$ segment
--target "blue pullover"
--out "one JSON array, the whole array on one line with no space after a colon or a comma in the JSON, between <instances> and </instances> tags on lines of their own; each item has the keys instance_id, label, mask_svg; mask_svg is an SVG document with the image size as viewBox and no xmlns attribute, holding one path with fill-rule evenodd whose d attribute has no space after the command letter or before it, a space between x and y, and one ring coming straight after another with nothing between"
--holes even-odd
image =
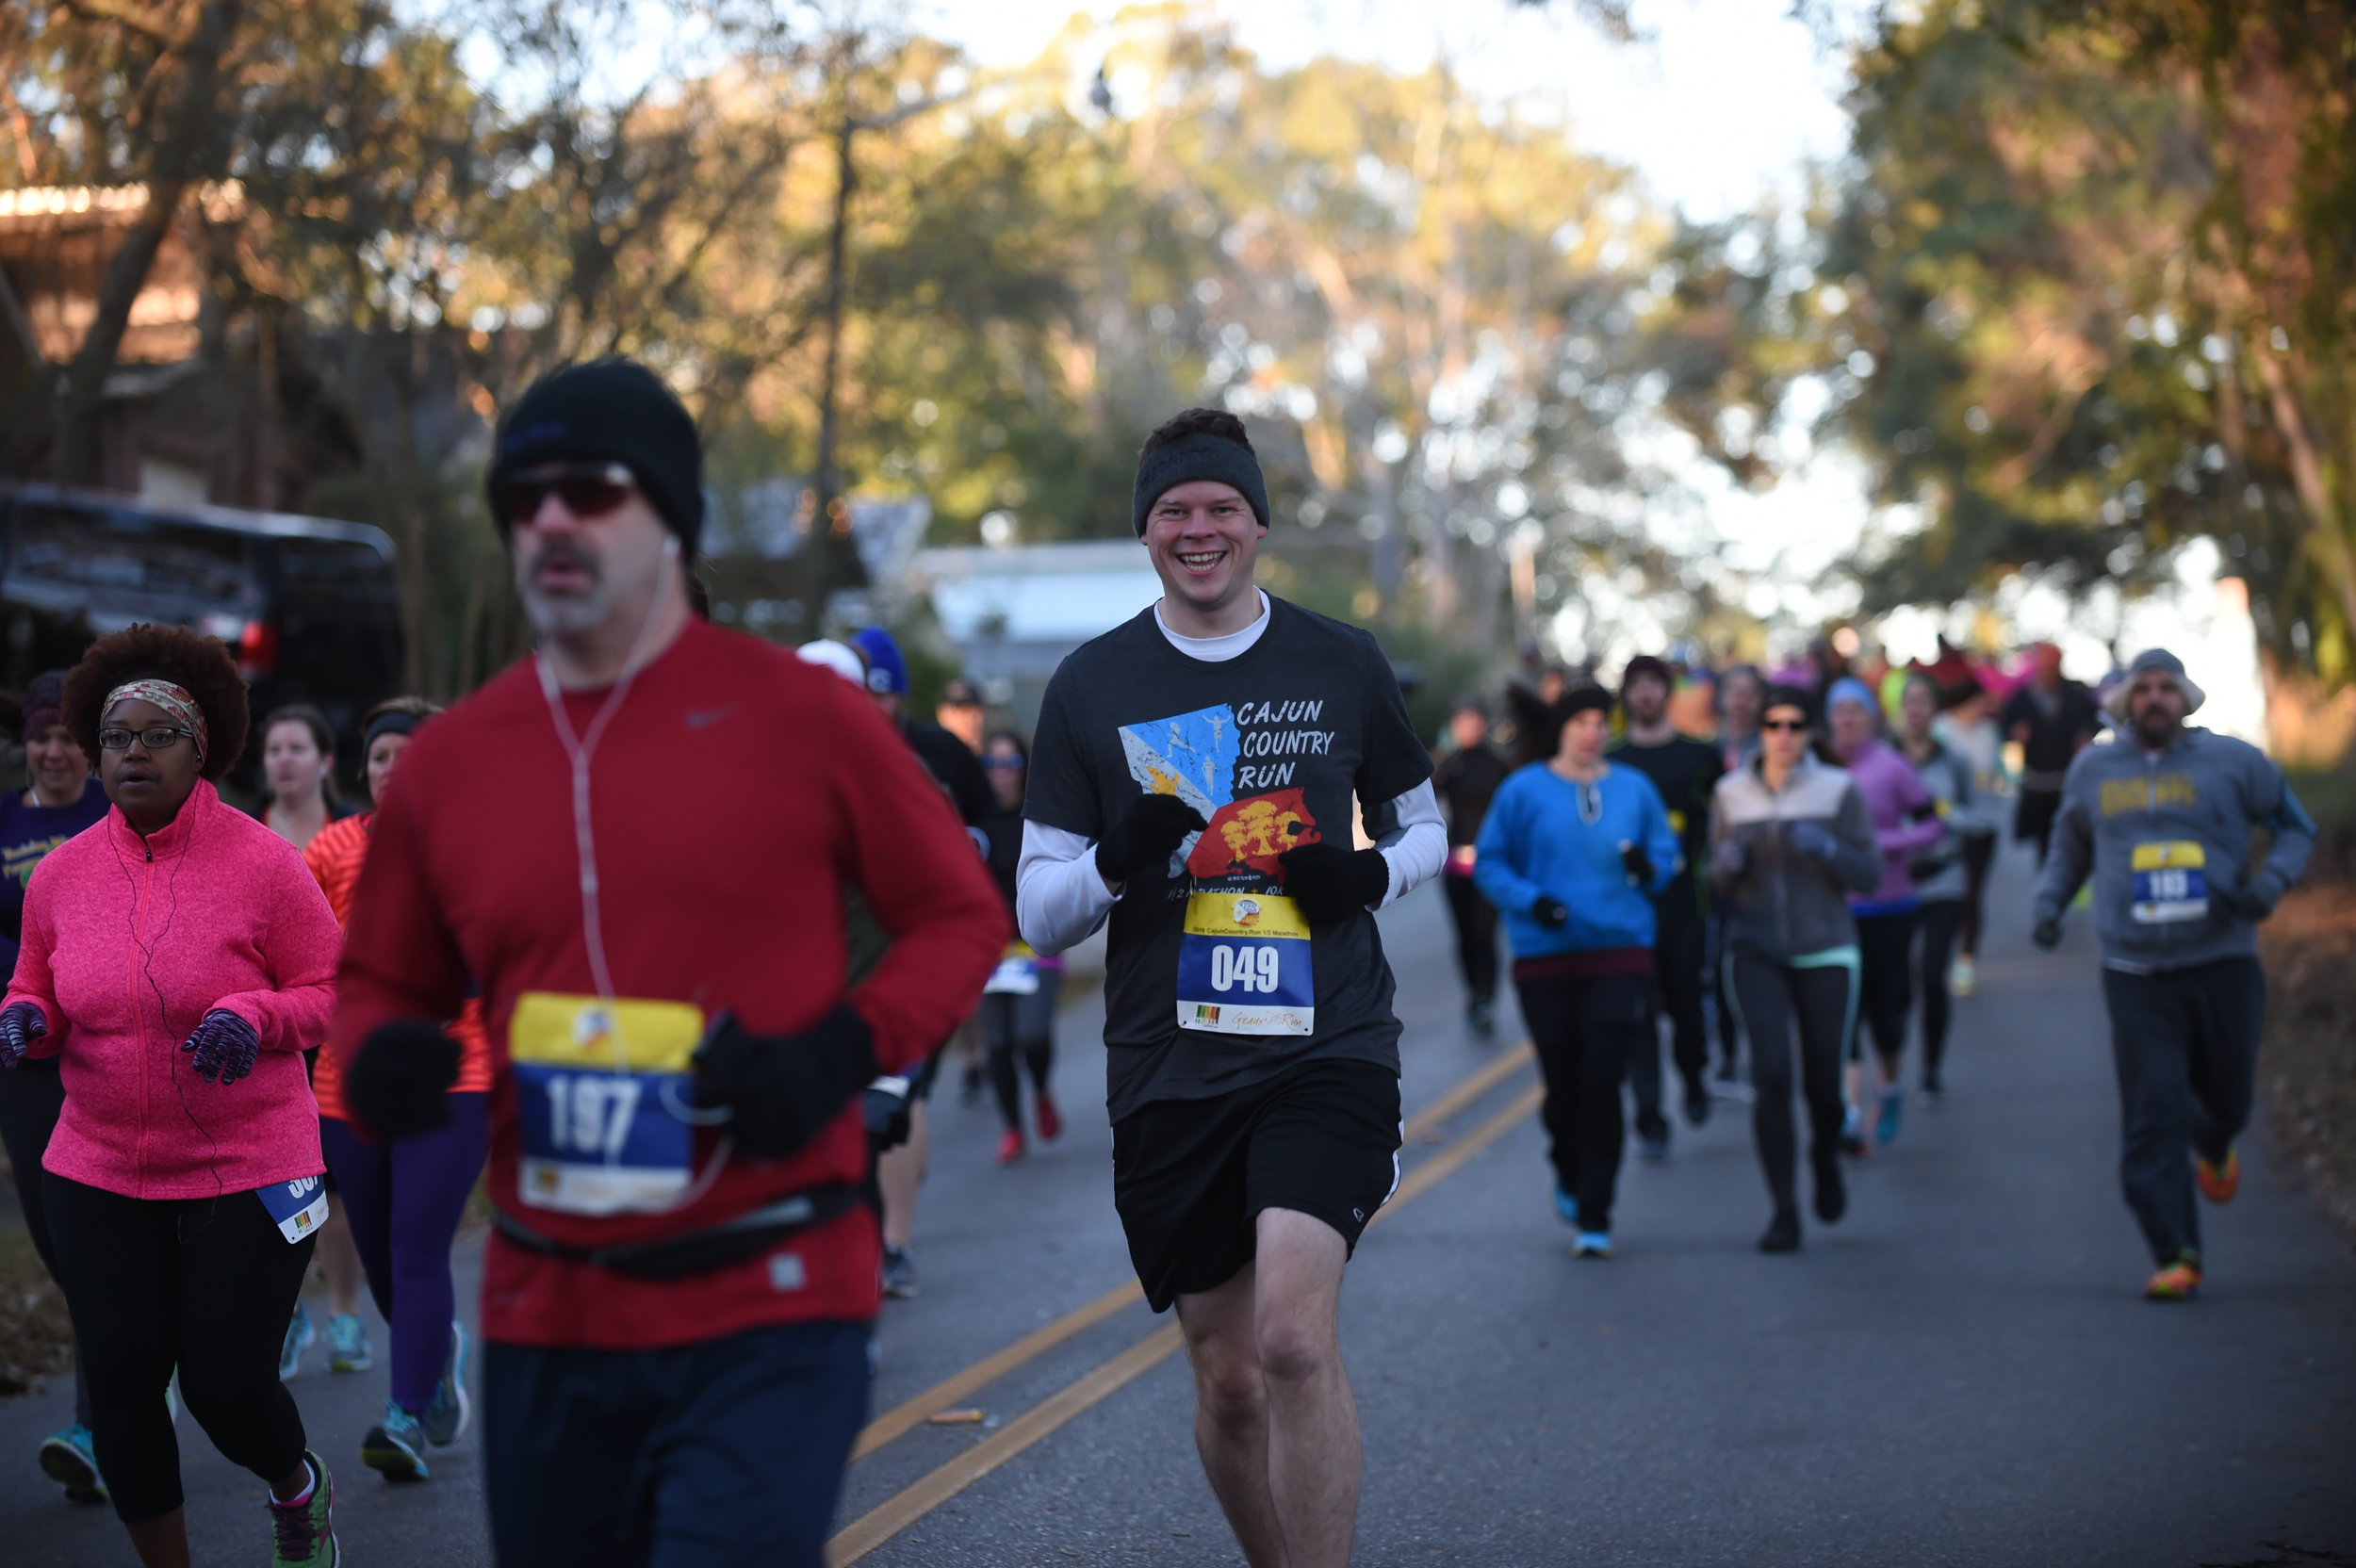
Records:
<instances>
[{"instance_id":1,"label":"blue pullover","mask_svg":"<svg viewBox=\"0 0 2356 1568\"><path fill-rule=\"evenodd\" d=\"M1634 768L1609 764L1595 785L1577 786L1540 761L1519 768L1497 791L1477 839L1474 881L1504 917L1516 959L1611 949L1651 949L1655 940L1654 898L1670 885L1680 870L1680 846L1661 796L1650 779ZM1644 887L1631 886L1620 857L1623 843L1641 845L1652 863L1653 878ZM1557 899L1570 910L1565 926L1549 930L1530 916L1531 907L1542 895Z\"/></svg>"}]
</instances>

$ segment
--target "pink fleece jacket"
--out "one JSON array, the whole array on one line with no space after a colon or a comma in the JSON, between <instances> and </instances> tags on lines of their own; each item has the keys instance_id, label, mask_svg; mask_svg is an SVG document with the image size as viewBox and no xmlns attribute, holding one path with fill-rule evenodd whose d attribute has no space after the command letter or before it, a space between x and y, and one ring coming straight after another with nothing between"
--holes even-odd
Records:
<instances>
[{"instance_id":1,"label":"pink fleece jacket","mask_svg":"<svg viewBox=\"0 0 2356 1568\"><path fill-rule=\"evenodd\" d=\"M323 1169L317 1111L301 1053L323 1042L333 1015L341 931L298 851L261 824L222 803L211 784L200 781L172 825L143 841L116 808L101 823L50 852L28 884L21 954L5 1003L34 1002L45 1013L49 1030L31 1054L58 1056L67 1100L42 1165L51 1173L142 1200L202 1198L318 1174ZM180 1046L209 1009L232 1010L254 1027L262 1045L252 1075L227 1086L199 1078Z\"/></svg>"}]
</instances>

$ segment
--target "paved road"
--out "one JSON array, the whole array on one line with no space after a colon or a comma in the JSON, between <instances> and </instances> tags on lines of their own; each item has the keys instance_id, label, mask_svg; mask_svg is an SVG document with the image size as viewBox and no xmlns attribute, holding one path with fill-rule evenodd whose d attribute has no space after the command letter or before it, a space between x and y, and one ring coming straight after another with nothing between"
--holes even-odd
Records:
<instances>
[{"instance_id":1,"label":"paved road","mask_svg":"<svg viewBox=\"0 0 2356 1568\"><path fill-rule=\"evenodd\" d=\"M1789 1259L1754 1251L1766 1206L1740 1109L1679 1138L1670 1162L1628 1170L1613 1261L1575 1262L1546 1201L1540 1134L1525 1119L1467 1157L1464 1142L1526 1088L1529 1072L1511 1074L1409 1150L1409 1171L1438 1155L1462 1163L1368 1234L1345 1289L1344 1339L1367 1432L1359 1562L2114 1565L2356 1563L2356 1259L2253 1147L2240 1200L2211 1228L2212 1283L2192 1307L2156 1308L2135 1298L2145 1261L2115 1189L2116 1113L2089 934L2080 922L2058 956L2037 957L2008 929L1993 936L1981 993L1962 1004L1944 1107L1910 1110L1905 1136L1855 1171L1851 1217ZM919 1228L920 1298L887 1311L875 1411L887 1411L1128 1279L1111 1205L1093 998L1067 1009L1062 1081L1073 1128L1060 1145L1006 1172L989 1166L995 1118L942 1090L934 1176ZM1165 1359L913 1522L861 1560L877 1565L1238 1561L1190 1451L1190 1389L1181 1358ZM466 1446L439 1457L434 1485L392 1491L355 1463L382 1376L329 1378L315 1357L296 1389L343 1486L340 1528L355 1564L483 1562L475 1457ZM990 1413L987 1428L919 1428L856 1465L842 1519L847 1527L948 1463L1006 1447L1007 1425L1155 1331L1155 1319L1133 1304L962 1400ZM1458 1030L1439 899L1425 890L1383 917L1408 1022L1405 1099L1411 1114L1504 1053ZM0 1465L8 1564L130 1562L109 1517L57 1502L27 1462ZM183 1427L199 1563L254 1560L260 1490ZM67 1409L64 1386L0 1409L0 1455L25 1455ZM2023 901L2028 871L2014 859L2000 868L1999 905Z\"/></svg>"}]
</instances>

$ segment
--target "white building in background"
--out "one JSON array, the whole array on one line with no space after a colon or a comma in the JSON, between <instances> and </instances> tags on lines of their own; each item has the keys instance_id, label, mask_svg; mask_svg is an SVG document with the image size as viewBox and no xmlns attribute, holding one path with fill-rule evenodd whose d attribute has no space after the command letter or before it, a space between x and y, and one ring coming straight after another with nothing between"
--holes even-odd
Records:
<instances>
[{"instance_id":1,"label":"white building in background","mask_svg":"<svg viewBox=\"0 0 2356 1568\"><path fill-rule=\"evenodd\" d=\"M1010 707L1023 730L1034 727L1047 680L1066 654L1133 617L1160 597L1160 585L1143 548L1133 540L1071 542L1002 547L953 547L916 551L906 580L910 591L927 594L941 629L961 656L965 673L980 684L990 702Z\"/></svg>"}]
</instances>

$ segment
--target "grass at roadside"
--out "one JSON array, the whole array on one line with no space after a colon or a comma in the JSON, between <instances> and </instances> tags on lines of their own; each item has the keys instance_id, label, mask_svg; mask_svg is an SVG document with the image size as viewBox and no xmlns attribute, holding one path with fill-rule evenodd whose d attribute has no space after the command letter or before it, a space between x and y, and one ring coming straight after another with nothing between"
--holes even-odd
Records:
<instances>
[{"instance_id":1,"label":"grass at roadside","mask_svg":"<svg viewBox=\"0 0 2356 1568\"><path fill-rule=\"evenodd\" d=\"M2293 785L2319 825L2318 846L2307 875L2260 931L2269 984L2268 1018L2261 1059L2261 1094L2275 1140L2323 1208L2351 1239L2356 1241L2356 987L2349 979L2356 971L2356 769L2343 768L2294 776Z\"/></svg>"},{"instance_id":2,"label":"grass at roadside","mask_svg":"<svg viewBox=\"0 0 2356 1568\"><path fill-rule=\"evenodd\" d=\"M0 1183L0 1397L31 1392L41 1379L65 1371L70 1364L71 1331L64 1298L43 1268L20 1220L13 1184Z\"/></svg>"}]
</instances>

